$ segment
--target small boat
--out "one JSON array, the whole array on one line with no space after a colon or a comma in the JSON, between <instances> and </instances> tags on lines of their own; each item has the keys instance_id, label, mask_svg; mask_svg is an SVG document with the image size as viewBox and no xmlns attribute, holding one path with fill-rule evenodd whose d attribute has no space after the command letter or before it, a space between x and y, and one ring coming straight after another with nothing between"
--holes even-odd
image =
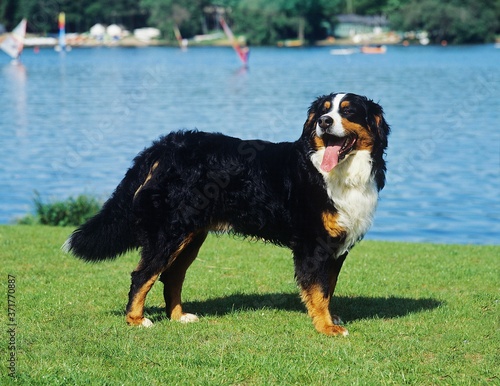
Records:
<instances>
[{"instance_id":1,"label":"small boat","mask_svg":"<svg viewBox=\"0 0 500 386\"><path fill-rule=\"evenodd\" d=\"M360 49L361 53L368 54L382 54L386 53L387 49L386 46L380 45L378 46L362 46Z\"/></svg>"},{"instance_id":2,"label":"small boat","mask_svg":"<svg viewBox=\"0 0 500 386\"><path fill-rule=\"evenodd\" d=\"M66 40L65 21L65 12L60 12L58 18L58 25L59 31L58 40L58 44L54 47L55 51L60 52L66 51L70 52L71 48L70 46L66 44Z\"/></svg>"},{"instance_id":3,"label":"small boat","mask_svg":"<svg viewBox=\"0 0 500 386\"><path fill-rule=\"evenodd\" d=\"M361 52L360 51L360 50L356 48L341 48L339 49L334 49L330 50L330 54L333 55L349 55L357 53Z\"/></svg>"},{"instance_id":4,"label":"small boat","mask_svg":"<svg viewBox=\"0 0 500 386\"><path fill-rule=\"evenodd\" d=\"M285 39L287 40L278 41L277 46L280 47L303 47L304 45L304 41L301 39Z\"/></svg>"},{"instance_id":5,"label":"small boat","mask_svg":"<svg viewBox=\"0 0 500 386\"><path fill-rule=\"evenodd\" d=\"M24 42L26 33L27 19L23 19L15 28L2 42L0 45L0 49L1 49L8 55L13 59L13 63L18 63L19 59L24 47Z\"/></svg>"}]
</instances>

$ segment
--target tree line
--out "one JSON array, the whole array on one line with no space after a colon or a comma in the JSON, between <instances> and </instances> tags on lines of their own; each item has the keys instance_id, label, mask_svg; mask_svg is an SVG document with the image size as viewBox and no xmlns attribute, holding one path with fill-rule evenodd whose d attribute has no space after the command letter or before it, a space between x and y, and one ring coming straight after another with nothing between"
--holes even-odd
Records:
<instances>
[{"instance_id":1,"label":"tree line","mask_svg":"<svg viewBox=\"0 0 500 386\"><path fill-rule=\"evenodd\" d=\"M312 42L331 36L337 22L336 15L355 13L361 15L385 15L390 22L390 28L397 31L427 31L432 42L438 43L443 40L456 44L491 42L500 31L500 1L496 0L216 0L177 0L0 0L0 22L10 30L25 16L29 21L28 28L33 32L45 34L57 31L57 14L63 10L66 14L67 32L86 32L96 23L123 25L128 29L150 26L160 28L166 41L174 41L173 26L177 26L185 38L219 29L218 17L222 12L236 34L244 34L252 45L271 45L280 40L300 37L307 41Z\"/></svg>"}]
</instances>

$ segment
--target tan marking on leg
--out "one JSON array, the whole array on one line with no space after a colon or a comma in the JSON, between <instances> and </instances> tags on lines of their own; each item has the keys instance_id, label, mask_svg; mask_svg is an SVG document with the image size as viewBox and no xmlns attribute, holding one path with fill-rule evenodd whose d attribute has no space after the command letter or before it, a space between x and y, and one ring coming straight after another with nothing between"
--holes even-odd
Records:
<instances>
[{"instance_id":1,"label":"tan marking on leg","mask_svg":"<svg viewBox=\"0 0 500 386\"><path fill-rule=\"evenodd\" d=\"M339 335L348 336L348 331L344 328L334 324L332 317L329 310L330 296L325 297L325 296L319 285L315 284L306 289L302 289L301 293L301 297L306 306L308 313L312 320L315 327L318 332L328 335Z\"/></svg>"},{"instance_id":2,"label":"tan marking on leg","mask_svg":"<svg viewBox=\"0 0 500 386\"><path fill-rule=\"evenodd\" d=\"M151 321L144 317L144 306L146 297L149 291L161 273L169 269L176 261L178 257L182 255L184 250L188 247L195 237L195 234L189 234L183 241L174 253L170 256L168 264L150 278L135 294L130 304L127 308L126 322L130 325L142 325L148 327L152 325ZM172 308L170 313L174 314L177 320L184 318L186 322L193 321L196 317L190 314L182 314L182 309L180 303L180 294L185 275L187 269L194 259L206 236L205 232L201 240L190 253L186 254L187 259L180 259L176 266L172 280L173 284L164 288L169 288L168 293L172 292L171 299ZM141 270L144 264L142 258L135 271ZM192 257L191 252L194 252Z\"/></svg>"},{"instance_id":3,"label":"tan marking on leg","mask_svg":"<svg viewBox=\"0 0 500 386\"><path fill-rule=\"evenodd\" d=\"M158 166L159 165L159 161L156 161L152 166L145 180L139 187L134 194L134 199L136 196L144 186L152 177L153 173Z\"/></svg>"},{"instance_id":4,"label":"tan marking on leg","mask_svg":"<svg viewBox=\"0 0 500 386\"><path fill-rule=\"evenodd\" d=\"M181 243L178 248L170 257L168 263L164 268L162 271L163 272L170 268L188 245L192 242L195 236L195 234L194 233L190 233Z\"/></svg>"},{"instance_id":5,"label":"tan marking on leg","mask_svg":"<svg viewBox=\"0 0 500 386\"><path fill-rule=\"evenodd\" d=\"M177 299L172 299L172 303L176 305L174 305L169 307L167 307L171 309L166 311L168 313L171 320L180 320L180 319L183 314L180 295Z\"/></svg>"},{"instance_id":6,"label":"tan marking on leg","mask_svg":"<svg viewBox=\"0 0 500 386\"><path fill-rule=\"evenodd\" d=\"M192 236L189 243L185 245L183 249L179 254L175 262L162 275L161 280L164 284L164 295L167 315L173 320L184 322L193 322L199 320L196 316L192 314L183 313L181 300L182 286L185 278L186 272L189 267L196 258L200 248L207 236L207 232L203 232Z\"/></svg>"},{"instance_id":7,"label":"tan marking on leg","mask_svg":"<svg viewBox=\"0 0 500 386\"><path fill-rule=\"evenodd\" d=\"M345 236L346 231L338 222L338 217L339 217L338 213L334 213L326 211L322 213L322 218L323 224L325 229L331 237L336 238Z\"/></svg>"},{"instance_id":8,"label":"tan marking on leg","mask_svg":"<svg viewBox=\"0 0 500 386\"><path fill-rule=\"evenodd\" d=\"M175 252L170 256L168 264L155 274L135 293L133 298L127 308L126 322L130 325L141 325L149 327L153 324L149 319L144 318L144 306L146 297L149 291L161 273L168 269L182 253L187 246L191 243L195 235L190 233L183 241ZM143 270L144 262L142 258L135 271ZM179 305L180 303L180 290L179 292ZM193 261L191 260L189 264ZM182 281L180 285L182 286ZM182 266L181 262L180 266Z\"/></svg>"},{"instance_id":9,"label":"tan marking on leg","mask_svg":"<svg viewBox=\"0 0 500 386\"><path fill-rule=\"evenodd\" d=\"M159 275L160 274L155 274L140 288L135 295L128 309L128 312L126 316L126 320L127 324L132 325L143 325L147 327L151 326L152 322L148 319L144 318L144 305L146 297L149 291L155 282Z\"/></svg>"}]
</instances>

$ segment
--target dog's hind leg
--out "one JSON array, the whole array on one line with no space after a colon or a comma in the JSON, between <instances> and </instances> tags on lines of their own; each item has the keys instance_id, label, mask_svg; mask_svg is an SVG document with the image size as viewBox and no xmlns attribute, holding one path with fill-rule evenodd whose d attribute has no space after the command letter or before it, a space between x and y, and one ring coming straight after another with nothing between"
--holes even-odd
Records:
<instances>
[{"instance_id":1,"label":"dog's hind leg","mask_svg":"<svg viewBox=\"0 0 500 386\"><path fill-rule=\"evenodd\" d=\"M184 237L181 237L179 242L169 243L171 245L175 245L174 249L158 243L153 243L153 249L148 246L143 247L141 259L136 269L131 274L132 281L129 294L129 301L126 310L126 320L129 325L141 325L149 328L153 323L148 319L144 317L144 305L147 294L162 272L166 271L176 264L177 259L187 251L192 249L191 245L193 241L199 239L199 235L190 234ZM204 239L205 235L196 250L196 253ZM186 271L189 265L185 266Z\"/></svg>"},{"instance_id":2,"label":"dog's hind leg","mask_svg":"<svg viewBox=\"0 0 500 386\"><path fill-rule=\"evenodd\" d=\"M186 323L193 322L198 320L197 316L189 313L184 313L182 309L181 296L182 288L187 270L197 256L199 250L207 236L207 232L201 232L192 238L192 240L184 248L167 270L163 272L160 278L164 285L164 294L167 316L174 320Z\"/></svg>"},{"instance_id":3,"label":"dog's hind leg","mask_svg":"<svg viewBox=\"0 0 500 386\"><path fill-rule=\"evenodd\" d=\"M126 322L130 325L141 325L145 327L150 327L153 323L148 319L144 317L144 305L147 294L157 279L160 273L154 266L144 264L144 259L142 259L135 271L131 273L132 278L132 282L129 294L129 301L126 310Z\"/></svg>"}]
</instances>

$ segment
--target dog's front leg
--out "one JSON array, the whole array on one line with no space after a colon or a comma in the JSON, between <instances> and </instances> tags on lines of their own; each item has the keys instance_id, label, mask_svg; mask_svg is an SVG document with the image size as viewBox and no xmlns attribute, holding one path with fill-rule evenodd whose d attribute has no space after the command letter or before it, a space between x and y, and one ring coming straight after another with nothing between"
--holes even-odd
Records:
<instances>
[{"instance_id":1,"label":"dog's front leg","mask_svg":"<svg viewBox=\"0 0 500 386\"><path fill-rule=\"evenodd\" d=\"M318 332L328 335L337 335L348 336L348 331L343 327L334 323L339 321L339 317L332 317L329 310L329 306L331 295L327 294L320 284L315 283L306 287L301 287L301 296L315 327Z\"/></svg>"},{"instance_id":2,"label":"dog's front leg","mask_svg":"<svg viewBox=\"0 0 500 386\"><path fill-rule=\"evenodd\" d=\"M330 301L334 292L340 270L347 255L347 253L337 258L330 257L325 261L322 259L306 259L296 259L296 273L298 283L301 288L301 297L317 331L327 335L337 335L348 336L348 330L338 324L341 323L339 316L332 316L329 309ZM303 264L297 264L299 262Z\"/></svg>"}]
</instances>

